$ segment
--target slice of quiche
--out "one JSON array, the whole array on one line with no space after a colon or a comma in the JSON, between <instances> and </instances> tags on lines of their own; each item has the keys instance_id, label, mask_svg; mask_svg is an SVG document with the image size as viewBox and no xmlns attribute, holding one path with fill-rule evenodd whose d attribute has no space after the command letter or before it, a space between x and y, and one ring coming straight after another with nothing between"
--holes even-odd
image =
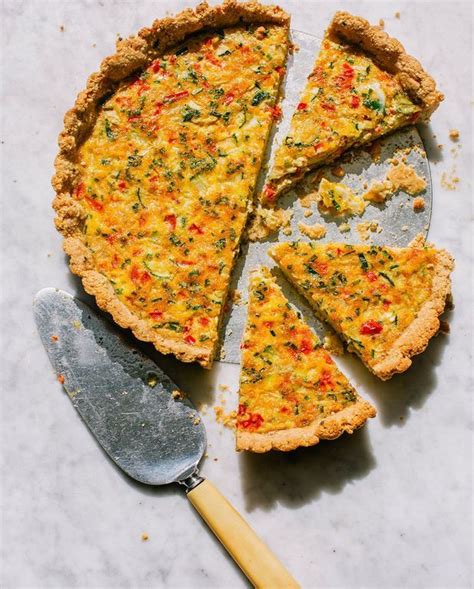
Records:
<instances>
[{"instance_id":1,"label":"slice of quiche","mask_svg":"<svg viewBox=\"0 0 474 589\"><path fill-rule=\"evenodd\" d=\"M91 76L86 90L80 94L73 109L66 116L53 183L56 190L57 228L66 236L64 247L70 258L71 270L82 277L84 287L121 326L131 328L139 339L152 342L159 351L174 354L183 361L197 361L207 367L212 363L231 273L272 122L288 48L288 15L277 7L229 1L211 8L205 2L172 18L166 18L119 44L117 53L103 61L100 72Z\"/></svg>"},{"instance_id":2,"label":"slice of quiche","mask_svg":"<svg viewBox=\"0 0 474 589\"><path fill-rule=\"evenodd\" d=\"M329 162L348 149L370 142L404 126L423 120L427 120L443 98L442 94L438 92L434 81L423 69L417 60L406 54L402 45L379 28L371 25L364 19L345 12L337 12L324 37L320 51L292 119L289 131L276 152L273 166L263 191L262 201L268 203L274 201L278 194L291 187L310 169Z\"/></svg>"},{"instance_id":3,"label":"slice of quiche","mask_svg":"<svg viewBox=\"0 0 474 589\"><path fill-rule=\"evenodd\" d=\"M338 369L329 355L320 345L319 340L288 302L268 269L262 267L251 272L247 324L241 346L242 350L240 388L236 435L237 449L264 452L274 449L289 451L298 447L317 444L320 439L335 439L344 432L352 432L363 425L369 417L375 417L375 409L360 397L343 374Z\"/></svg>"},{"instance_id":4,"label":"slice of quiche","mask_svg":"<svg viewBox=\"0 0 474 589\"><path fill-rule=\"evenodd\" d=\"M269 253L294 286L310 303L318 316L329 323L374 374L383 380L389 379L393 374L405 371L412 363L411 357L422 352L430 340L439 330L439 316L445 308L446 300L451 290L450 273L454 266L452 257L445 251L415 243L413 247L395 248L367 245L350 245L343 243L332 243L321 245L305 242L287 242L273 246Z\"/></svg>"}]
</instances>

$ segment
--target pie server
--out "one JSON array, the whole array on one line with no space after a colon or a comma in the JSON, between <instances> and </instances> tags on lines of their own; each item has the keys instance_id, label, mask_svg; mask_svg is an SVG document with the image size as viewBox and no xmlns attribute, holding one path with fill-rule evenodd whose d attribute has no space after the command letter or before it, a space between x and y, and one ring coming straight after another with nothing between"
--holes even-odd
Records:
<instances>
[{"instance_id":1,"label":"pie server","mask_svg":"<svg viewBox=\"0 0 474 589\"><path fill-rule=\"evenodd\" d=\"M151 359L135 348L107 321L85 304L64 291L46 287L37 294L34 301L34 311L37 327L50 360L74 407L110 458L133 479L149 485L162 485L175 482L183 486L190 501L254 586L268 589L300 587L290 574L226 499L211 483L199 475L198 466L207 446L205 429L193 405Z\"/></svg>"}]
</instances>

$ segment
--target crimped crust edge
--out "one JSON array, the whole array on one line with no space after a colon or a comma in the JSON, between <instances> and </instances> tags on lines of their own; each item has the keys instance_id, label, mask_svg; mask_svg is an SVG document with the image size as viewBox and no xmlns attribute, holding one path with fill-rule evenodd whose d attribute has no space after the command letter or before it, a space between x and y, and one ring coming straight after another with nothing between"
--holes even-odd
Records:
<instances>
[{"instance_id":1,"label":"crimped crust edge","mask_svg":"<svg viewBox=\"0 0 474 589\"><path fill-rule=\"evenodd\" d=\"M320 420L315 421L308 426L264 433L236 431L236 447L237 451L246 450L258 453L263 453L271 450L290 451L300 447L305 447L318 444L320 440L334 440L346 432L351 433L364 425L367 419L375 417L377 411L369 402L359 398L357 402L339 412Z\"/></svg>"},{"instance_id":2,"label":"crimped crust edge","mask_svg":"<svg viewBox=\"0 0 474 589\"><path fill-rule=\"evenodd\" d=\"M183 40L189 35L203 30L244 23L278 24L289 28L289 15L280 8L273 5L263 5L254 1L241 3L234 0L224 0L223 4L211 8L205 1L193 9L187 9L174 16L156 20L150 28L143 28L134 36L118 41L116 53L104 59L100 66L100 70L89 77L86 88L78 96L72 109L67 112L64 118L64 127L58 138L59 152L55 160L55 174L51 180L56 193L53 206L57 214L55 221L56 228L64 235L64 250L70 257L70 267L73 273L81 277L85 290L96 297L98 306L111 314L114 321L123 327L130 328L138 339L152 343L161 353L171 353L184 362L198 361L202 366L210 368L218 341L211 350L176 342L158 335L142 320L132 313L117 297L112 287L105 277L94 269L89 250L82 241L80 228L84 217L83 209L71 194L79 176L78 167L75 160L79 147L96 120L97 109L104 98L116 89L118 83L136 71L145 67L167 49Z\"/></svg>"}]
</instances>

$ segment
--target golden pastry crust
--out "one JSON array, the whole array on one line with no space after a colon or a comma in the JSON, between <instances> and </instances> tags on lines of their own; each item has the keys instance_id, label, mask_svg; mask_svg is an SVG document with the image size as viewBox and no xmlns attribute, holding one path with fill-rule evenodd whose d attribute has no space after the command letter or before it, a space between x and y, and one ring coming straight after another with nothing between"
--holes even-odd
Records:
<instances>
[{"instance_id":1,"label":"golden pastry crust","mask_svg":"<svg viewBox=\"0 0 474 589\"><path fill-rule=\"evenodd\" d=\"M393 343L387 353L380 362L370 365L364 362L368 369L382 380L388 380L394 375L405 371L412 365L412 357L423 352L426 348L431 338L439 331L440 325L439 317L445 309L447 300L451 293L451 285L450 274L454 268L454 258L445 250L436 250L436 260L433 270L433 278L430 295L422 305L413 321L404 329ZM423 235L419 233L408 246L414 248L433 247L433 244L426 243ZM323 321L327 320L299 286L296 282L292 283L300 294L307 299L317 316ZM291 279L283 267L280 267L283 272ZM271 249L269 255L274 258Z\"/></svg>"},{"instance_id":2,"label":"golden pastry crust","mask_svg":"<svg viewBox=\"0 0 474 589\"><path fill-rule=\"evenodd\" d=\"M257 2L240 3L234 0L226 0L222 5L211 7L205 2L199 4L195 10L187 9L173 17L168 17L155 21L151 27L142 29L137 35L118 42L115 54L103 60L99 71L89 77L86 88L78 95L74 107L65 114L64 127L58 140L60 150L55 161L55 174L51 182L57 194L52 206L57 214L55 221L56 227L65 236L64 249L70 257L70 267L73 273L81 277L86 291L95 296L99 307L108 312L120 326L131 329L140 340L151 342L161 353L172 353L183 361L197 361L207 368L212 362L215 350L170 340L156 334L146 321L139 319L116 296L113 288L105 277L95 269L92 258L81 237L81 225L84 218L83 208L71 195L79 177L79 167L76 161L79 148L93 126L102 102L116 89L120 82L135 72L144 68L168 49L190 35L204 30L244 23L278 24L289 28L289 16L279 7L262 5Z\"/></svg>"},{"instance_id":3,"label":"golden pastry crust","mask_svg":"<svg viewBox=\"0 0 474 589\"><path fill-rule=\"evenodd\" d=\"M422 106L421 118L426 121L444 98L443 94L437 90L435 81L423 68L418 60L407 54L403 46L397 39L390 37L387 33L376 26L371 25L368 21L363 18L342 11L336 13L328 30L329 36L360 46L363 50L371 55L379 66L398 77L402 87L413 100Z\"/></svg>"},{"instance_id":4,"label":"golden pastry crust","mask_svg":"<svg viewBox=\"0 0 474 589\"><path fill-rule=\"evenodd\" d=\"M444 311L447 298L451 292L450 272L454 269L454 261L451 255L444 250L438 250L437 263L435 267L431 296L422 306L416 318L394 343L388 355L379 363L373 367L374 374L383 380L391 378L394 374L403 372L409 368L412 363L412 357L424 351L432 337L439 331L440 323L439 317Z\"/></svg>"},{"instance_id":5,"label":"golden pastry crust","mask_svg":"<svg viewBox=\"0 0 474 589\"><path fill-rule=\"evenodd\" d=\"M263 453L271 450L290 451L302 446L311 446L317 444L321 440L333 440L345 433L352 433L364 425L367 419L375 417L376 409L366 401L359 399L356 403L329 417L314 422L306 427L262 433L237 431L236 450L247 450L259 453Z\"/></svg>"}]
</instances>

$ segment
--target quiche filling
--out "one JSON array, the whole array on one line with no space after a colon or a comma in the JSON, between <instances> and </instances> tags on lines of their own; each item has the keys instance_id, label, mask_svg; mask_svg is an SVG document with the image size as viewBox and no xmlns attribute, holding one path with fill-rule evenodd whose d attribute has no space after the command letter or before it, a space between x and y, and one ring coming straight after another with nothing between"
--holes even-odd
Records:
<instances>
[{"instance_id":1,"label":"quiche filling","mask_svg":"<svg viewBox=\"0 0 474 589\"><path fill-rule=\"evenodd\" d=\"M305 242L279 243L270 249L270 254L297 289L310 303L321 318L327 321L346 341L368 367L374 369L388 354L399 337L413 323L424 303L430 299L440 250L429 247L395 248L334 243L323 245Z\"/></svg>"},{"instance_id":2,"label":"quiche filling","mask_svg":"<svg viewBox=\"0 0 474 589\"><path fill-rule=\"evenodd\" d=\"M268 269L263 267L252 272L250 280L248 318L242 344L240 391L237 421L237 447L243 432L261 434L294 428L301 428L323 420L361 401L359 396L342 373L338 369L329 355L321 346L319 340L288 302Z\"/></svg>"},{"instance_id":3,"label":"quiche filling","mask_svg":"<svg viewBox=\"0 0 474 589\"><path fill-rule=\"evenodd\" d=\"M422 112L421 106L415 104L403 89L397 78L380 68L369 55L352 46L344 44L327 34L292 119L289 132L276 152L274 163L263 192L263 201L273 202L278 194L296 182L309 169L332 160L349 148L369 142L405 125L415 123Z\"/></svg>"},{"instance_id":4,"label":"quiche filling","mask_svg":"<svg viewBox=\"0 0 474 589\"><path fill-rule=\"evenodd\" d=\"M278 109L275 105L287 55L287 27L278 25L247 25L197 35L157 59L142 73L124 82L102 105L91 134L79 149L77 162L83 171L73 193L84 209L83 240L93 256L95 268L110 281L118 298L137 316L146 321L168 342L203 350L207 364L211 362L234 259L242 233L269 131Z\"/></svg>"}]
</instances>

